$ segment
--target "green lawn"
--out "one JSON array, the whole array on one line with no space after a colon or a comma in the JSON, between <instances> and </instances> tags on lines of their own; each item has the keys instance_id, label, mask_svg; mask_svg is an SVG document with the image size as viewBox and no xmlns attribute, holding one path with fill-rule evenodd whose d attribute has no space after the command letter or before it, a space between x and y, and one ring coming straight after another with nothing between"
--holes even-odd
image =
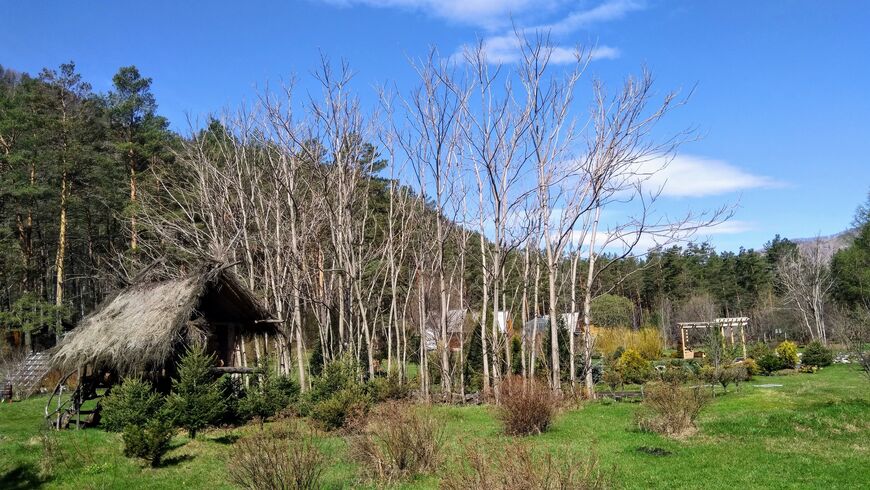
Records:
<instances>
[{"instance_id":1,"label":"green lawn","mask_svg":"<svg viewBox=\"0 0 870 490\"><path fill-rule=\"evenodd\" d=\"M867 488L870 484L870 383L845 366L833 366L818 373L766 378L762 377L720 396L702 413L699 433L684 441L676 441L633 430L632 421L637 403L590 403L563 413L547 434L521 439L560 458L583 458L593 446L604 467L613 468L616 483L625 488ZM231 456L233 436L256 429L252 427L207 432L194 442L178 435L163 467L152 470L122 456L120 436L93 429L52 434L42 429L42 397L21 403L0 405L0 488L29 488L42 485L47 488L228 488L224 466ZM463 444L491 443L498 447L516 443L517 439L500 436L498 424L488 407L434 407L434 411L446 424L448 460L454 460ZM355 466L346 460L346 443L338 436L323 436L322 447L335 461L325 476L328 488L355 487ZM405 488L432 488L438 485L437 475L404 484ZM663 448L671 454L657 457L638 451L639 447ZM780 388L755 388L751 384L780 383ZM45 468L45 461L54 461L54 468ZM442 471L451 471L453 463L449 461Z\"/></svg>"}]
</instances>

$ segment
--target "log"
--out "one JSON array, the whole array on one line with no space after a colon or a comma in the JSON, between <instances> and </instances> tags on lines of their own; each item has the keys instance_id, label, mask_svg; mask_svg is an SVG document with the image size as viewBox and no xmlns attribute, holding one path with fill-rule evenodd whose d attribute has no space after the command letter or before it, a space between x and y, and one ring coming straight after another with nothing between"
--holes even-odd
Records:
<instances>
[{"instance_id":1,"label":"log","mask_svg":"<svg viewBox=\"0 0 870 490\"><path fill-rule=\"evenodd\" d=\"M223 366L219 367L214 367L211 369L215 372L222 374L230 373L231 374L251 374L256 372L255 368L242 367L232 366Z\"/></svg>"}]
</instances>

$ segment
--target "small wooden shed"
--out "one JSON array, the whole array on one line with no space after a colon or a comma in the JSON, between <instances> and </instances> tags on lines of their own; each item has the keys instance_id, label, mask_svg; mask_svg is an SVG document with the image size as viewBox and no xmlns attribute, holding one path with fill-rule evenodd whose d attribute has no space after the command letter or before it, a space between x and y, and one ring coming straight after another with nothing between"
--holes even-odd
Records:
<instances>
[{"instance_id":1,"label":"small wooden shed","mask_svg":"<svg viewBox=\"0 0 870 490\"><path fill-rule=\"evenodd\" d=\"M172 365L189 344L206 345L207 351L216 355L218 366L243 368L247 363L244 349L246 340L254 340L265 349L271 335L273 339L280 333L275 321L250 290L243 286L225 266L209 266L184 277L160 281L139 281L122 290L107 300L61 340L53 357L53 365L66 370L86 368L93 370L110 370L121 374L149 372L164 369Z\"/></svg>"}]
</instances>

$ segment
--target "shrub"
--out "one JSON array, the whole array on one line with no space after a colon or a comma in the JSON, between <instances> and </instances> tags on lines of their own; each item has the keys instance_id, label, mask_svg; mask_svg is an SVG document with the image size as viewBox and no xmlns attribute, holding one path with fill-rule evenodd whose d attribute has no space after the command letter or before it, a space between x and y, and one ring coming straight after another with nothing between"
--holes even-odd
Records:
<instances>
[{"instance_id":1,"label":"shrub","mask_svg":"<svg viewBox=\"0 0 870 490\"><path fill-rule=\"evenodd\" d=\"M222 417L216 422L231 424L235 423L243 419L244 417L239 406L240 401L245 397L245 391L241 379L228 374L223 374L216 382L216 387L224 401L225 409Z\"/></svg>"},{"instance_id":2,"label":"shrub","mask_svg":"<svg viewBox=\"0 0 870 490\"><path fill-rule=\"evenodd\" d=\"M634 347L643 358L647 360L655 360L660 358L663 348L663 343L659 330L652 328L642 328L636 332L636 339L634 343Z\"/></svg>"},{"instance_id":3,"label":"shrub","mask_svg":"<svg viewBox=\"0 0 870 490\"><path fill-rule=\"evenodd\" d=\"M385 377L376 377L370 380L367 385L367 391L374 402L381 402L391 400L400 400L408 398L411 394L410 385L401 383L398 372L393 371Z\"/></svg>"},{"instance_id":4,"label":"shrub","mask_svg":"<svg viewBox=\"0 0 870 490\"><path fill-rule=\"evenodd\" d=\"M264 420L288 406L291 401L298 397L299 388L295 381L285 376L276 376L267 363L259 369L250 386L246 391L244 397L238 401L238 411L244 418L254 418L258 420L262 430Z\"/></svg>"},{"instance_id":5,"label":"shrub","mask_svg":"<svg viewBox=\"0 0 870 490\"><path fill-rule=\"evenodd\" d=\"M539 434L547 430L557 410L558 401L548 387L540 381L534 378L526 380L519 376L514 376L504 379L500 386L500 404L497 415L504 425L504 432L509 435L520 435Z\"/></svg>"},{"instance_id":6,"label":"shrub","mask_svg":"<svg viewBox=\"0 0 870 490\"><path fill-rule=\"evenodd\" d=\"M831 351L818 341L814 341L806 346L801 359L802 365L821 367L829 366L833 361L833 355Z\"/></svg>"},{"instance_id":7,"label":"shrub","mask_svg":"<svg viewBox=\"0 0 870 490\"><path fill-rule=\"evenodd\" d=\"M755 359L751 358L745 358L741 363L746 370L747 378L748 379L761 373L761 369Z\"/></svg>"},{"instance_id":8,"label":"shrub","mask_svg":"<svg viewBox=\"0 0 870 490\"><path fill-rule=\"evenodd\" d=\"M642 384L651 378L653 369L651 367L650 363L646 360L634 349L626 349L616 363L616 368L620 373L625 383L632 384Z\"/></svg>"},{"instance_id":9,"label":"shrub","mask_svg":"<svg viewBox=\"0 0 870 490\"><path fill-rule=\"evenodd\" d=\"M363 435L351 440L351 455L359 464L366 478L381 484L389 484L399 480L434 471L440 463L440 454L443 443L443 424L428 413L423 414L416 407L394 403L381 405L372 415Z\"/></svg>"},{"instance_id":10,"label":"shrub","mask_svg":"<svg viewBox=\"0 0 870 490\"><path fill-rule=\"evenodd\" d=\"M554 458L550 452L546 452L542 455L535 455L527 444L512 444L505 447L495 447L485 448L466 446L464 458L456 462L455 469L442 477L441 487L448 490L523 490L527 489L546 490L576 489L581 490L591 490L612 488L612 472L602 471L597 455L593 452L583 461L579 463L573 459L561 461Z\"/></svg>"},{"instance_id":11,"label":"shrub","mask_svg":"<svg viewBox=\"0 0 870 490\"><path fill-rule=\"evenodd\" d=\"M337 392L357 386L358 362L348 353L342 357L326 364L323 368L321 376L315 378L312 384L312 388L308 395L308 400L313 404L329 398Z\"/></svg>"},{"instance_id":12,"label":"shrub","mask_svg":"<svg viewBox=\"0 0 870 490\"><path fill-rule=\"evenodd\" d=\"M302 433L299 429L285 430L276 431L263 431L241 439L235 443L231 458L227 467L230 481L241 487L256 490L289 489L314 489L322 487L321 478L327 464L327 460L323 453L316 446L312 435Z\"/></svg>"},{"instance_id":13,"label":"shrub","mask_svg":"<svg viewBox=\"0 0 870 490\"><path fill-rule=\"evenodd\" d=\"M664 346L659 331L654 328L644 328L637 330L623 327L599 328L596 338L596 347L604 356L618 359L626 349L636 350L642 357L648 360L654 360L660 357Z\"/></svg>"},{"instance_id":14,"label":"shrub","mask_svg":"<svg viewBox=\"0 0 870 490\"><path fill-rule=\"evenodd\" d=\"M703 407L709 403L710 395L700 386L688 387L672 383L655 382L647 386L641 408L636 414L636 424L642 430L654 432L670 437L680 438L690 434L695 428L695 421Z\"/></svg>"},{"instance_id":15,"label":"shrub","mask_svg":"<svg viewBox=\"0 0 870 490\"><path fill-rule=\"evenodd\" d=\"M127 425L123 430L124 455L128 457L136 457L149 462L152 467L159 467L162 458L169 449L169 445L172 437L172 426L165 416L156 416L143 425Z\"/></svg>"},{"instance_id":16,"label":"shrub","mask_svg":"<svg viewBox=\"0 0 870 490\"><path fill-rule=\"evenodd\" d=\"M768 375L779 370L783 368L783 363L779 357L772 353L769 353L758 359L758 366L763 374Z\"/></svg>"},{"instance_id":17,"label":"shrub","mask_svg":"<svg viewBox=\"0 0 870 490\"><path fill-rule=\"evenodd\" d=\"M368 411L371 404L371 400L361 387L344 388L330 397L315 404L311 410L311 418L323 428L327 430L333 430L351 428L357 423L361 423Z\"/></svg>"},{"instance_id":18,"label":"shrub","mask_svg":"<svg viewBox=\"0 0 870 490\"><path fill-rule=\"evenodd\" d=\"M602 376L602 380L608 387L612 393L622 386L624 382L622 376L612 363L604 370Z\"/></svg>"},{"instance_id":19,"label":"shrub","mask_svg":"<svg viewBox=\"0 0 870 490\"><path fill-rule=\"evenodd\" d=\"M750 346L747 350L748 357L752 358L756 360L760 360L764 356L772 353L772 351L765 342L758 341Z\"/></svg>"},{"instance_id":20,"label":"shrub","mask_svg":"<svg viewBox=\"0 0 870 490\"><path fill-rule=\"evenodd\" d=\"M101 403L101 424L107 431L120 432L129 425L143 426L157 414L164 402L163 397L156 393L150 383L139 378L127 378L119 385L114 386L111 390L109 395L104 398Z\"/></svg>"},{"instance_id":21,"label":"shrub","mask_svg":"<svg viewBox=\"0 0 870 490\"><path fill-rule=\"evenodd\" d=\"M775 351L781 362L783 367L792 369L796 366L798 362L797 347L795 343L788 341L784 341L777 346Z\"/></svg>"},{"instance_id":22,"label":"shrub","mask_svg":"<svg viewBox=\"0 0 870 490\"><path fill-rule=\"evenodd\" d=\"M226 407L222 398L220 388L211 369L214 364L214 355L207 355L202 347L195 347L188 350L179 363L178 368L178 376L173 381L173 391L167 402L174 419L176 425L186 429L190 438L195 438L197 432L217 421L224 415Z\"/></svg>"},{"instance_id":23,"label":"shrub","mask_svg":"<svg viewBox=\"0 0 870 490\"><path fill-rule=\"evenodd\" d=\"M686 382L690 378L692 373L688 369L681 365L677 364L669 364L664 367L664 370L659 372L659 376L661 381L674 384L681 384Z\"/></svg>"}]
</instances>

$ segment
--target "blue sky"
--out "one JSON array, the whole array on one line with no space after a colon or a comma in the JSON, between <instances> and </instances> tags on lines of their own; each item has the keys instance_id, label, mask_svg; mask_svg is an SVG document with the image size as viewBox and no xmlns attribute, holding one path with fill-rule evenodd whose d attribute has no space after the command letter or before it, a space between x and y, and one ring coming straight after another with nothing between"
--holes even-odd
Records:
<instances>
[{"instance_id":1,"label":"blue sky","mask_svg":"<svg viewBox=\"0 0 870 490\"><path fill-rule=\"evenodd\" d=\"M612 85L646 65L654 72L659 90L697 86L689 105L669 117L668 128L698 127L704 138L683 147L670 172L664 206L672 210L712 207L726 202L739 205L733 221L708 235L717 248L758 247L777 233L793 238L832 234L848 227L854 210L870 189L870 95L870 4L859 1L731 1L725 2L604 0L600 1L528 0L356 0L150 2L68 1L17 2L0 0L0 65L33 73L72 59L97 91L107 91L118 66L134 64L150 78L163 115L168 116L177 130L187 129L186 116L195 117L252 100L258 87L296 75L305 90L306 75L317 63L321 52L334 59L344 58L356 69L356 89L372 102L376 85L388 83L407 89L414 81L407 59L423 55L433 45L447 56L476 39L483 39L504 62L511 62L511 47L502 43L512 24L522 28L547 27L559 45L595 44L599 52L589 71Z\"/></svg>"}]
</instances>

